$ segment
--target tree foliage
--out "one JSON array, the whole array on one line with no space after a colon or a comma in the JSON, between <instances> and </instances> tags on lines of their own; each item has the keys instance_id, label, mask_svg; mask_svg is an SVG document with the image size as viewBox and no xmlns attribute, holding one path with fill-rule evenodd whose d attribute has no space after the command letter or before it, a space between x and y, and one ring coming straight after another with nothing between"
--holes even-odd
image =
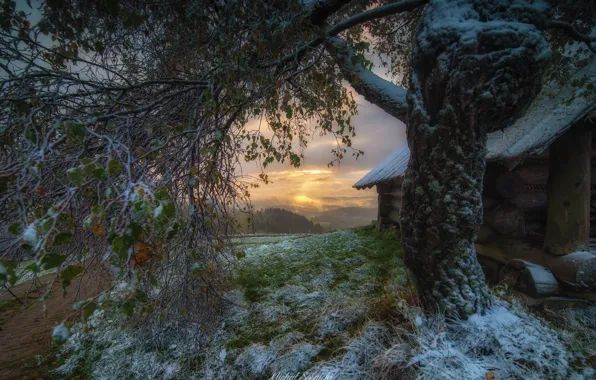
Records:
<instances>
[{"instance_id":1,"label":"tree foliage","mask_svg":"<svg viewBox=\"0 0 596 380\"><path fill-rule=\"evenodd\" d=\"M260 184L246 180L240 168L241 160L258 161L264 169L275 160L299 167L311 135L332 134L337 140L331 164L349 153L357 157L362 153L351 145L355 132L351 120L358 108L343 79L358 87L372 75L369 48L380 55L391 74L403 76L416 26L427 0L380 1L318 0L266 0L144 2L132 0L50 0L26 4L3 0L0 9L1 28L0 53L0 217L3 236L0 281L12 284L17 281L16 261L29 254L36 263L26 269L36 273L43 267L55 266L67 285L83 265L86 277L109 269L112 287L132 288L122 306L138 305L147 315L212 315L199 305L212 303L223 278L215 274L229 264L224 238L234 222L234 209L247 210L251 188ZM532 22L580 36L591 47L584 18L554 23L537 16ZM404 111L402 98L392 100L400 107L384 107L387 96L372 97L384 109ZM384 86L391 93L404 93L396 86L388 81ZM341 55L328 44L339 36ZM151 300L149 295L159 288L160 301ZM257 182L268 183L264 173ZM375 86L362 86L374 92Z\"/></svg>"}]
</instances>

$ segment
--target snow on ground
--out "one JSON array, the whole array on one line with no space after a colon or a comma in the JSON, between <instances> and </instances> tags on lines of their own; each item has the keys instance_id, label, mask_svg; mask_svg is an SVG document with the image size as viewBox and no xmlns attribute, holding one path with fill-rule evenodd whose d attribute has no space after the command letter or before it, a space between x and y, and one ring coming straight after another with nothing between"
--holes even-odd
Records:
<instances>
[{"instance_id":1,"label":"snow on ground","mask_svg":"<svg viewBox=\"0 0 596 380\"><path fill-rule=\"evenodd\" d=\"M239 237L234 239L233 248L242 254L232 278L236 288L223 295L229 301L218 326L207 334L209 339L198 339L203 326L171 326L165 323L151 329L132 328L125 318L111 310L99 310L89 319L87 335L82 325L72 327L63 351L71 355L60 368L61 375L69 375L78 366L91 378L156 378L255 379L278 375L322 376L327 379L417 378L422 379L486 379L491 373L497 378L537 379L542 378L591 378L595 375L584 358L594 354L596 307L555 312L558 319L549 318L556 330L518 305L497 300L494 308L484 316L475 315L466 321L446 321L442 316L426 316L416 304L416 298L407 284L397 236L368 229L310 236L298 235Z\"/></svg>"}]
</instances>

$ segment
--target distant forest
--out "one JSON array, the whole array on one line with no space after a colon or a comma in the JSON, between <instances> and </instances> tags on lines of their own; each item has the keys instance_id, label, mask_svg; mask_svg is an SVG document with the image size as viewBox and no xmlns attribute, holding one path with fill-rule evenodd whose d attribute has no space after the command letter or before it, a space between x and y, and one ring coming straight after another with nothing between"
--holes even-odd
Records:
<instances>
[{"instance_id":1,"label":"distant forest","mask_svg":"<svg viewBox=\"0 0 596 380\"><path fill-rule=\"evenodd\" d=\"M322 233L326 230L319 223L314 223L303 216L282 208L267 208L256 212L254 215L254 231L257 232L280 233Z\"/></svg>"}]
</instances>

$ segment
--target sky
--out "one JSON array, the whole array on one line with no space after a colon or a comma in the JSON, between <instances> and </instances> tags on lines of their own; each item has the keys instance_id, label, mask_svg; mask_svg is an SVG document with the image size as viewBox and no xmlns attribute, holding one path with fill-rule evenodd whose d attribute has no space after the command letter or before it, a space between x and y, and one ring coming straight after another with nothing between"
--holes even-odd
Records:
<instances>
[{"instance_id":1,"label":"sky","mask_svg":"<svg viewBox=\"0 0 596 380\"><path fill-rule=\"evenodd\" d=\"M365 151L357 160L350 154L345 155L339 166L328 167L327 165L333 158L331 151L335 145L335 140L330 136L322 137L314 136L304 152L305 157L300 168L296 168L275 162L266 168L265 172L272 183L250 190L252 202L256 209L268 207L282 207L306 216L313 216L320 212L345 207L377 208L377 198L375 189L363 190L355 190L352 185L378 164L405 141L405 125L366 100L350 88L358 104L358 114L351 119L356 129L356 136L353 140L353 147ZM255 163L244 163L243 168L244 173L256 177L261 172Z\"/></svg>"}]
</instances>

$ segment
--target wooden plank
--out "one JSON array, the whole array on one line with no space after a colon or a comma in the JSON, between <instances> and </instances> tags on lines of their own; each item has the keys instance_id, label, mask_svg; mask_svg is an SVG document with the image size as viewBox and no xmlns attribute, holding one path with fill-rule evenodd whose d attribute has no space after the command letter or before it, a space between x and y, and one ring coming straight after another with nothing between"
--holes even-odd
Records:
<instances>
[{"instance_id":1,"label":"wooden plank","mask_svg":"<svg viewBox=\"0 0 596 380\"><path fill-rule=\"evenodd\" d=\"M560 256L548 257L547 262L554 274L561 282L574 288L587 290L596 291L596 255L589 252L575 252Z\"/></svg>"},{"instance_id":2,"label":"wooden plank","mask_svg":"<svg viewBox=\"0 0 596 380\"><path fill-rule=\"evenodd\" d=\"M514 197L513 202L520 210L527 211L531 211L546 210L548 201L546 192L538 191L525 191L525 192L518 194Z\"/></svg>"},{"instance_id":3,"label":"wooden plank","mask_svg":"<svg viewBox=\"0 0 596 380\"><path fill-rule=\"evenodd\" d=\"M500 276L500 280L520 291L532 297L544 297L558 295L564 292L554 275L546 268L540 265L522 260L516 259L510 261L501 271Z\"/></svg>"},{"instance_id":4,"label":"wooden plank","mask_svg":"<svg viewBox=\"0 0 596 380\"><path fill-rule=\"evenodd\" d=\"M548 180L549 170L548 162L544 162L546 163L538 164L533 163L527 164L523 164L515 168L514 172L521 176L526 184L541 184L546 185Z\"/></svg>"}]
</instances>

